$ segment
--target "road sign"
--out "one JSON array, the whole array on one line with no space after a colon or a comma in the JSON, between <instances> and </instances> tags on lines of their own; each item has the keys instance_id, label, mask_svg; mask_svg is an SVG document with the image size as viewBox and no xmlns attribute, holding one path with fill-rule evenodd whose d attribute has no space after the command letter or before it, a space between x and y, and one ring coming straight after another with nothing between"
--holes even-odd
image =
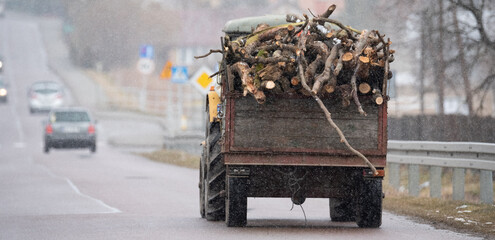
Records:
<instances>
[{"instance_id":1,"label":"road sign","mask_svg":"<svg viewBox=\"0 0 495 240\"><path fill-rule=\"evenodd\" d=\"M171 69L171 82L180 84L185 83L188 81L188 72L187 67L183 66L173 66Z\"/></svg>"},{"instance_id":2,"label":"road sign","mask_svg":"<svg viewBox=\"0 0 495 240\"><path fill-rule=\"evenodd\" d=\"M201 93L206 94L215 83L215 81L209 77L209 76L214 73L208 68L204 66L197 71L191 79L190 81Z\"/></svg>"},{"instance_id":3,"label":"road sign","mask_svg":"<svg viewBox=\"0 0 495 240\"><path fill-rule=\"evenodd\" d=\"M173 66L171 61L167 61L162 70L160 74L160 78L163 79L170 79L172 75L172 68Z\"/></svg>"},{"instance_id":4,"label":"road sign","mask_svg":"<svg viewBox=\"0 0 495 240\"><path fill-rule=\"evenodd\" d=\"M149 59L153 58L153 47L150 45L142 45L140 48L140 58L149 58Z\"/></svg>"},{"instance_id":5,"label":"road sign","mask_svg":"<svg viewBox=\"0 0 495 240\"><path fill-rule=\"evenodd\" d=\"M137 68L139 72L145 75L149 75L150 74L154 71L155 67L154 61L148 58L140 58L137 64Z\"/></svg>"}]
</instances>

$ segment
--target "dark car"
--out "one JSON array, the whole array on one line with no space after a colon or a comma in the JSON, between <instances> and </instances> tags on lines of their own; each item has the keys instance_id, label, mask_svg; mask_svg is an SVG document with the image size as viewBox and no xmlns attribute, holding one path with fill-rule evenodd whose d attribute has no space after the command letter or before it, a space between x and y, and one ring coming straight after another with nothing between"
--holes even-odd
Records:
<instances>
[{"instance_id":1,"label":"dark car","mask_svg":"<svg viewBox=\"0 0 495 240\"><path fill-rule=\"evenodd\" d=\"M33 113L39 111L45 111L47 112L55 108L62 107L64 104L64 89L62 85L56 82L52 81L39 81L32 84L28 91L28 100L30 112Z\"/></svg>"},{"instance_id":2,"label":"dark car","mask_svg":"<svg viewBox=\"0 0 495 240\"><path fill-rule=\"evenodd\" d=\"M48 115L48 119L45 123L44 130L44 152L46 153L50 152L50 148L89 148L92 153L96 152L96 140L97 136L95 122L92 118L90 114L85 108L61 108L52 110Z\"/></svg>"},{"instance_id":3,"label":"dark car","mask_svg":"<svg viewBox=\"0 0 495 240\"><path fill-rule=\"evenodd\" d=\"M0 102L7 102L8 98L8 95L7 84L2 76L0 76Z\"/></svg>"}]
</instances>

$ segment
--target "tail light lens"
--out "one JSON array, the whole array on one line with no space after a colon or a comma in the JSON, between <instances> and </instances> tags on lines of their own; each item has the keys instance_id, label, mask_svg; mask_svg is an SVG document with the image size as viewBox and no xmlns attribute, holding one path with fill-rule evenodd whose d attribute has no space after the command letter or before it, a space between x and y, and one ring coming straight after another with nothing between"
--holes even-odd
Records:
<instances>
[{"instance_id":1,"label":"tail light lens","mask_svg":"<svg viewBox=\"0 0 495 240\"><path fill-rule=\"evenodd\" d=\"M90 125L88 128L88 133L90 134L94 134L95 133L95 129L94 125Z\"/></svg>"},{"instance_id":2,"label":"tail light lens","mask_svg":"<svg viewBox=\"0 0 495 240\"><path fill-rule=\"evenodd\" d=\"M52 134L53 133L53 129L51 125L49 124L48 124L45 129L45 132L48 134Z\"/></svg>"}]
</instances>

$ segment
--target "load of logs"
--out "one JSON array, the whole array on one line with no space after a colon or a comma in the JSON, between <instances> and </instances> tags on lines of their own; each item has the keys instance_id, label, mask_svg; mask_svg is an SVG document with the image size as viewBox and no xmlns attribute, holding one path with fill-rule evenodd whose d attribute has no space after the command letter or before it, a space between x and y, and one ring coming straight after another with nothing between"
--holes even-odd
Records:
<instances>
[{"instance_id":1,"label":"load of logs","mask_svg":"<svg viewBox=\"0 0 495 240\"><path fill-rule=\"evenodd\" d=\"M386 80L392 77L387 65L394 60L393 54L394 50L389 49L390 40L385 41L383 36L378 31L356 30L328 17L332 14L337 6L331 5L323 15L309 19L307 15L301 18L293 14L288 14L286 20L288 24L277 26L269 26L265 24L261 24L248 36L232 39L225 37L222 50L215 50L223 53L230 87L241 85L244 95L251 94L260 104L264 103L268 92L277 94L284 93L301 93L309 96L313 93L321 96L327 94L337 94L342 100L343 106L349 106L352 99L356 105L360 113L365 115L358 98L358 93L372 95L376 104L383 104L383 98L382 93L386 93ZM310 91L303 87L302 76L307 81ZM300 70L298 64L302 65Z\"/></svg>"},{"instance_id":2,"label":"load of logs","mask_svg":"<svg viewBox=\"0 0 495 240\"><path fill-rule=\"evenodd\" d=\"M196 58L205 57L214 52L222 53L225 65L221 71L227 74L228 86L229 91L236 90L242 91L244 95L252 95L258 103L263 104L266 99L266 94L302 94L314 97L324 112L329 122L338 132L342 141L353 152L362 158L376 174L376 170L364 156L349 145L344 136L332 120L330 114L319 98L328 95L341 98L343 106L348 107L353 100L360 114L367 115L361 105L358 95L370 95L375 103L379 105L384 102L384 94L387 90L387 80L392 77L388 64L394 60L394 51L389 48L391 43L389 39L384 40L384 36L375 30L370 31L364 30L360 31L329 18L335 9L336 5L331 5L323 14L310 18L304 14L303 18L290 13L286 17L287 24L276 26L270 26L266 24L259 24L250 35L232 39L227 36L223 39L223 50L212 50L207 54Z\"/></svg>"}]
</instances>

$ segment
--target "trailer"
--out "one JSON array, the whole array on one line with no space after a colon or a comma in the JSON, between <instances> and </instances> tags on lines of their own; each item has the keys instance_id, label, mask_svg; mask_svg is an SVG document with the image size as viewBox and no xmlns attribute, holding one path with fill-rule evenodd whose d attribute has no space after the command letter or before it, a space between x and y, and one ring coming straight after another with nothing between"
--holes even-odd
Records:
<instances>
[{"instance_id":1,"label":"trailer","mask_svg":"<svg viewBox=\"0 0 495 240\"><path fill-rule=\"evenodd\" d=\"M376 168L375 173L357 156L348 150L335 130L328 123L321 109L311 96L291 92L267 93L262 105L255 98L244 95L241 87L233 83L232 74L220 70L217 89L212 89L206 99L205 139L200 164L200 212L202 217L210 221L225 221L228 227L242 227L247 225L247 198L290 198L294 204L303 204L306 198L329 198L330 215L331 221L355 221L359 227L376 228L381 225L382 211L382 182L386 165L387 133L387 97L382 104L375 104L373 94L362 94L358 96L366 115L361 114L353 107L342 107L340 99L330 94L321 96L321 101L331 113L333 121L339 126L349 143L368 158L369 162ZM286 16L265 16L239 19L228 22L223 29L227 38L233 39L251 34L260 23L276 26L287 24ZM228 61L224 53L221 69L228 69ZM379 84L385 84L382 79L376 79Z\"/></svg>"}]
</instances>

